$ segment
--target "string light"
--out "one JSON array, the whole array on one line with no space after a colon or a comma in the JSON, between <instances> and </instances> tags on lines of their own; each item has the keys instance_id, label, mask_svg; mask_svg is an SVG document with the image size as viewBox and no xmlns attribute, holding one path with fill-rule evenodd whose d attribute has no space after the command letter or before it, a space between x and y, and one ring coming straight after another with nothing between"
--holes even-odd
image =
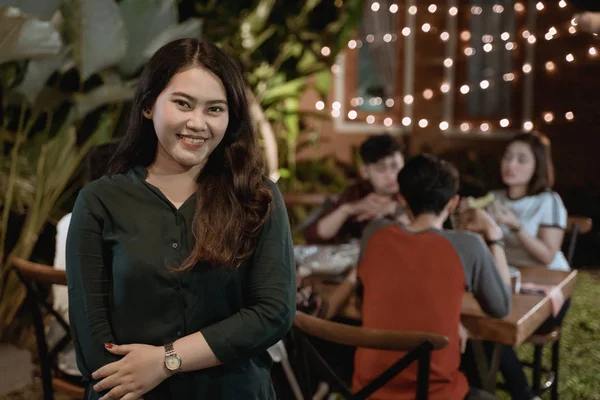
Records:
<instances>
[{"instance_id":1,"label":"string light","mask_svg":"<svg viewBox=\"0 0 600 400\"><path fill-rule=\"evenodd\" d=\"M516 47L516 45L512 42L507 42L505 46L506 50L509 50L510 51L515 49Z\"/></svg>"},{"instance_id":2,"label":"string light","mask_svg":"<svg viewBox=\"0 0 600 400\"><path fill-rule=\"evenodd\" d=\"M548 33L545 34L545 39L548 41L553 39L553 35L552 34L548 32Z\"/></svg>"},{"instance_id":3,"label":"string light","mask_svg":"<svg viewBox=\"0 0 600 400\"><path fill-rule=\"evenodd\" d=\"M409 36L411 32L411 29L407 27L405 27L404 29L403 27L402 34L405 36Z\"/></svg>"},{"instance_id":4,"label":"string light","mask_svg":"<svg viewBox=\"0 0 600 400\"><path fill-rule=\"evenodd\" d=\"M568 5L567 4L564 0L560 0L559 2L559 6L560 8L564 8Z\"/></svg>"},{"instance_id":5,"label":"string light","mask_svg":"<svg viewBox=\"0 0 600 400\"><path fill-rule=\"evenodd\" d=\"M404 126L408 126L410 125L412 121L411 122L411 118L407 117L405 117L402 119L402 123Z\"/></svg>"},{"instance_id":6,"label":"string light","mask_svg":"<svg viewBox=\"0 0 600 400\"><path fill-rule=\"evenodd\" d=\"M523 124L523 129L526 131L531 131L533 128L533 122L529 121L525 121Z\"/></svg>"},{"instance_id":7,"label":"string light","mask_svg":"<svg viewBox=\"0 0 600 400\"><path fill-rule=\"evenodd\" d=\"M497 4L493 6L493 10L494 12L499 14L503 12L504 11L504 7L501 5Z\"/></svg>"},{"instance_id":8,"label":"string light","mask_svg":"<svg viewBox=\"0 0 600 400\"><path fill-rule=\"evenodd\" d=\"M390 13L391 13L395 14L398 10L398 5L394 4L393 4L391 5L390 5L389 9Z\"/></svg>"},{"instance_id":9,"label":"string light","mask_svg":"<svg viewBox=\"0 0 600 400\"><path fill-rule=\"evenodd\" d=\"M510 121L507 119L505 118L500 120L500 126L504 128L508 127L510 125Z\"/></svg>"},{"instance_id":10,"label":"string light","mask_svg":"<svg viewBox=\"0 0 600 400\"><path fill-rule=\"evenodd\" d=\"M339 117L340 115L340 110L334 109L333 111L332 109L331 115L335 118Z\"/></svg>"},{"instance_id":11,"label":"string light","mask_svg":"<svg viewBox=\"0 0 600 400\"><path fill-rule=\"evenodd\" d=\"M463 85L462 87L461 85L460 91L462 94L466 94L469 93L470 89L471 88L467 85Z\"/></svg>"},{"instance_id":12,"label":"string light","mask_svg":"<svg viewBox=\"0 0 600 400\"><path fill-rule=\"evenodd\" d=\"M572 62L574 61L574 57L573 54L570 53L566 55L565 58L567 62Z\"/></svg>"},{"instance_id":13,"label":"string light","mask_svg":"<svg viewBox=\"0 0 600 400\"><path fill-rule=\"evenodd\" d=\"M484 51L486 52L490 52L493 48L492 44L488 43L483 46Z\"/></svg>"},{"instance_id":14,"label":"string light","mask_svg":"<svg viewBox=\"0 0 600 400\"><path fill-rule=\"evenodd\" d=\"M572 18L571 21L571 25L573 26L577 26L577 20L576 18Z\"/></svg>"},{"instance_id":15,"label":"string light","mask_svg":"<svg viewBox=\"0 0 600 400\"><path fill-rule=\"evenodd\" d=\"M575 34L577 31L575 27L574 26L570 26L568 30L570 34Z\"/></svg>"},{"instance_id":16,"label":"string light","mask_svg":"<svg viewBox=\"0 0 600 400\"><path fill-rule=\"evenodd\" d=\"M409 14L414 15L417 13L417 7L413 5L414 6L410 6L408 10Z\"/></svg>"},{"instance_id":17,"label":"string light","mask_svg":"<svg viewBox=\"0 0 600 400\"><path fill-rule=\"evenodd\" d=\"M493 41L493 36L491 35L487 35L487 34L482 37L482 41L485 43L492 43Z\"/></svg>"},{"instance_id":18,"label":"string light","mask_svg":"<svg viewBox=\"0 0 600 400\"><path fill-rule=\"evenodd\" d=\"M422 31L426 33L430 31L431 27L432 26L428 23L426 23L422 25Z\"/></svg>"},{"instance_id":19,"label":"string light","mask_svg":"<svg viewBox=\"0 0 600 400\"><path fill-rule=\"evenodd\" d=\"M442 93L446 93L449 92L450 88L450 85L447 83L443 83L440 88L440 90Z\"/></svg>"},{"instance_id":20,"label":"string light","mask_svg":"<svg viewBox=\"0 0 600 400\"><path fill-rule=\"evenodd\" d=\"M373 2L371 6L371 10L375 12L377 12L379 10L380 6L381 5L377 2Z\"/></svg>"},{"instance_id":21,"label":"string light","mask_svg":"<svg viewBox=\"0 0 600 400\"><path fill-rule=\"evenodd\" d=\"M418 123L419 127L424 128L428 126L428 122L427 119L421 119Z\"/></svg>"},{"instance_id":22,"label":"string light","mask_svg":"<svg viewBox=\"0 0 600 400\"><path fill-rule=\"evenodd\" d=\"M385 126L389 127L390 126L393 124L393 120L391 118L387 117L388 118L385 118L383 122ZM410 121L408 125L404 125L406 126L410 125ZM411 119L409 118L408 118L409 120Z\"/></svg>"},{"instance_id":23,"label":"string light","mask_svg":"<svg viewBox=\"0 0 600 400\"><path fill-rule=\"evenodd\" d=\"M457 7L451 7L449 10L449 14L452 16L456 16L458 12L458 11Z\"/></svg>"},{"instance_id":24,"label":"string light","mask_svg":"<svg viewBox=\"0 0 600 400\"><path fill-rule=\"evenodd\" d=\"M355 49L357 46L357 42L354 40L350 40L348 43L348 48L353 49Z\"/></svg>"},{"instance_id":25,"label":"string light","mask_svg":"<svg viewBox=\"0 0 600 400\"><path fill-rule=\"evenodd\" d=\"M525 39L529 39L528 38L531 34L528 30L524 30L522 33L522 37Z\"/></svg>"},{"instance_id":26,"label":"string light","mask_svg":"<svg viewBox=\"0 0 600 400\"><path fill-rule=\"evenodd\" d=\"M341 103L337 101L336 101L332 103L332 109L339 110L341 109Z\"/></svg>"},{"instance_id":27,"label":"string light","mask_svg":"<svg viewBox=\"0 0 600 400\"><path fill-rule=\"evenodd\" d=\"M406 95L404 98L404 103L407 104L412 104L414 99L412 95Z\"/></svg>"},{"instance_id":28,"label":"string light","mask_svg":"<svg viewBox=\"0 0 600 400\"><path fill-rule=\"evenodd\" d=\"M448 40L450 36L448 32L442 32L440 36L440 37L442 41L446 41Z\"/></svg>"},{"instance_id":29,"label":"string light","mask_svg":"<svg viewBox=\"0 0 600 400\"><path fill-rule=\"evenodd\" d=\"M323 101L317 101L315 105L316 109L319 110L323 110L325 107L325 105Z\"/></svg>"},{"instance_id":30,"label":"string light","mask_svg":"<svg viewBox=\"0 0 600 400\"><path fill-rule=\"evenodd\" d=\"M366 36L366 40L368 43L372 43L374 40L374 36L373 34L369 34Z\"/></svg>"},{"instance_id":31,"label":"string light","mask_svg":"<svg viewBox=\"0 0 600 400\"><path fill-rule=\"evenodd\" d=\"M439 128L443 131L447 130L449 127L449 126L448 122L444 121L443 121L439 124Z\"/></svg>"},{"instance_id":32,"label":"string light","mask_svg":"<svg viewBox=\"0 0 600 400\"><path fill-rule=\"evenodd\" d=\"M550 61L548 61L547 63L546 61L545 67L547 71L553 71L555 70L555 66L554 62Z\"/></svg>"},{"instance_id":33,"label":"string light","mask_svg":"<svg viewBox=\"0 0 600 400\"><path fill-rule=\"evenodd\" d=\"M467 132L470 128L470 124L465 122L460 125L460 130L464 132Z\"/></svg>"},{"instance_id":34,"label":"string light","mask_svg":"<svg viewBox=\"0 0 600 400\"><path fill-rule=\"evenodd\" d=\"M351 120L353 120L357 118L357 112L354 110L352 110L348 112L348 118Z\"/></svg>"},{"instance_id":35,"label":"string light","mask_svg":"<svg viewBox=\"0 0 600 400\"><path fill-rule=\"evenodd\" d=\"M480 7L478 6L474 6L472 7L471 8L471 13L474 15L481 15L483 11L484 10Z\"/></svg>"},{"instance_id":36,"label":"string light","mask_svg":"<svg viewBox=\"0 0 600 400\"><path fill-rule=\"evenodd\" d=\"M484 132L486 132L490 129L490 125L487 123L482 123L480 126L480 130Z\"/></svg>"},{"instance_id":37,"label":"string light","mask_svg":"<svg viewBox=\"0 0 600 400\"><path fill-rule=\"evenodd\" d=\"M527 63L523 65L522 69L525 74L529 74L532 70L532 68L531 64Z\"/></svg>"},{"instance_id":38,"label":"string light","mask_svg":"<svg viewBox=\"0 0 600 400\"><path fill-rule=\"evenodd\" d=\"M534 35L530 35L527 39L528 43L530 44L534 44L536 41L536 37Z\"/></svg>"},{"instance_id":39,"label":"string light","mask_svg":"<svg viewBox=\"0 0 600 400\"><path fill-rule=\"evenodd\" d=\"M387 99L385 103L388 108L392 108L394 105L395 104L394 99L390 99L392 98L388 99ZM409 96L408 94L407 96Z\"/></svg>"},{"instance_id":40,"label":"string light","mask_svg":"<svg viewBox=\"0 0 600 400\"><path fill-rule=\"evenodd\" d=\"M510 34L507 32L503 32L501 35L501 39L504 41L506 41L510 38Z\"/></svg>"},{"instance_id":41,"label":"string light","mask_svg":"<svg viewBox=\"0 0 600 400\"><path fill-rule=\"evenodd\" d=\"M466 30L461 32L460 37L463 41L469 41L471 37L471 33L470 32Z\"/></svg>"},{"instance_id":42,"label":"string light","mask_svg":"<svg viewBox=\"0 0 600 400\"><path fill-rule=\"evenodd\" d=\"M336 75L340 73L341 72L341 68L340 65L336 64L333 64L331 67L331 72Z\"/></svg>"},{"instance_id":43,"label":"string light","mask_svg":"<svg viewBox=\"0 0 600 400\"><path fill-rule=\"evenodd\" d=\"M425 89L423 92L423 97L427 100L431 99L433 96L433 91L430 89Z\"/></svg>"},{"instance_id":44,"label":"string light","mask_svg":"<svg viewBox=\"0 0 600 400\"><path fill-rule=\"evenodd\" d=\"M574 115L573 112L570 111L565 114L565 118L570 121L574 119Z\"/></svg>"},{"instance_id":45,"label":"string light","mask_svg":"<svg viewBox=\"0 0 600 400\"><path fill-rule=\"evenodd\" d=\"M472 47L468 47L464 50L464 54L467 56L473 56L471 55L475 54L475 49L471 48Z\"/></svg>"},{"instance_id":46,"label":"string light","mask_svg":"<svg viewBox=\"0 0 600 400\"><path fill-rule=\"evenodd\" d=\"M490 84L488 80L482 80L480 83L480 87L485 90L489 88Z\"/></svg>"},{"instance_id":47,"label":"string light","mask_svg":"<svg viewBox=\"0 0 600 400\"><path fill-rule=\"evenodd\" d=\"M453 60L450 58L446 58L444 61L444 66L448 68L450 68L453 64Z\"/></svg>"},{"instance_id":48,"label":"string light","mask_svg":"<svg viewBox=\"0 0 600 400\"><path fill-rule=\"evenodd\" d=\"M594 57L595 56L598 54L596 49L595 47L591 47L588 49L588 53L589 55Z\"/></svg>"},{"instance_id":49,"label":"string light","mask_svg":"<svg viewBox=\"0 0 600 400\"><path fill-rule=\"evenodd\" d=\"M326 46L321 49L321 54L326 57L330 55L331 53L331 51L329 47Z\"/></svg>"},{"instance_id":50,"label":"string light","mask_svg":"<svg viewBox=\"0 0 600 400\"><path fill-rule=\"evenodd\" d=\"M392 39L392 35L388 33L386 33L383 37L384 42L389 43Z\"/></svg>"},{"instance_id":51,"label":"string light","mask_svg":"<svg viewBox=\"0 0 600 400\"><path fill-rule=\"evenodd\" d=\"M503 77L504 81L509 82L514 80L515 78L515 77L514 73L505 73Z\"/></svg>"},{"instance_id":52,"label":"string light","mask_svg":"<svg viewBox=\"0 0 600 400\"><path fill-rule=\"evenodd\" d=\"M368 115L366 119L366 122L369 124L373 124L375 121L375 117L372 115Z\"/></svg>"},{"instance_id":53,"label":"string light","mask_svg":"<svg viewBox=\"0 0 600 400\"><path fill-rule=\"evenodd\" d=\"M552 122L554 119L554 114L551 112L545 112L543 116L544 121L548 123Z\"/></svg>"},{"instance_id":54,"label":"string light","mask_svg":"<svg viewBox=\"0 0 600 400\"><path fill-rule=\"evenodd\" d=\"M542 2L538 2L536 5L536 9L539 11L542 11L544 8L544 4Z\"/></svg>"},{"instance_id":55,"label":"string light","mask_svg":"<svg viewBox=\"0 0 600 400\"><path fill-rule=\"evenodd\" d=\"M516 2L514 6L514 10L519 13L521 13L525 11L525 8L522 3L518 2Z\"/></svg>"},{"instance_id":56,"label":"string light","mask_svg":"<svg viewBox=\"0 0 600 400\"><path fill-rule=\"evenodd\" d=\"M436 12L437 8L438 7L434 4L432 4L428 7L428 11L433 14L434 13Z\"/></svg>"}]
</instances>

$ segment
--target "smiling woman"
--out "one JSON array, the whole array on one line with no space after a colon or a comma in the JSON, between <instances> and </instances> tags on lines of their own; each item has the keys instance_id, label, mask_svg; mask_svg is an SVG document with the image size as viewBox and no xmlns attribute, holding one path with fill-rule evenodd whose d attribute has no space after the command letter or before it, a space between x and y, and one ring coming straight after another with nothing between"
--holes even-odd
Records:
<instances>
[{"instance_id":1,"label":"smiling woman","mask_svg":"<svg viewBox=\"0 0 600 400\"><path fill-rule=\"evenodd\" d=\"M167 44L155 54L144 69L133 104L129 127L110 164L109 175L87 185L79 194L73 213L67 241L67 270L69 286L70 321L80 369L87 385L86 399L196 399L201 398L254 399L274 399L269 372L271 361L266 349L282 338L292 325L295 308L295 270L290 230L284 204L276 185L264 177L241 71L215 45L195 39L184 39Z\"/></svg>"}]
</instances>

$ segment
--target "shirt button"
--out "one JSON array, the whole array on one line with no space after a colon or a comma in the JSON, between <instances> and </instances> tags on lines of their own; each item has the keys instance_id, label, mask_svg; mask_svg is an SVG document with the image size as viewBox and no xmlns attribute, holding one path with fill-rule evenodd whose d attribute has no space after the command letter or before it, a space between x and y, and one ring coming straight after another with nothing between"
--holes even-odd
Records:
<instances>
[{"instance_id":1,"label":"shirt button","mask_svg":"<svg viewBox=\"0 0 600 400\"><path fill-rule=\"evenodd\" d=\"M172 245L173 249L177 249L178 247L178 243L174 242Z\"/></svg>"}]
</instances>

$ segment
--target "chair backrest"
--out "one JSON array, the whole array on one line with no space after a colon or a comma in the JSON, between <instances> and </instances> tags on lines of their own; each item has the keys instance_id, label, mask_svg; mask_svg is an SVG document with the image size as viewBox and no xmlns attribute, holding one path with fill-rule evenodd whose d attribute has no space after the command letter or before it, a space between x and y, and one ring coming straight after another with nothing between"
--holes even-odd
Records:
<instances>
[{"instance_id":1,"label":"chair backrest","mask_svg":"<svg viewBox=\"0 0 600 400\"><path fill-rule=\"evenodd\" d=\"M306 337L299 337L298 346L305 352L304 357L309 352L325 367L324 371L336 381L342 394L349 400L361 400L366 399L414 362L418 362L418 370L416 388L416 400L424 400L428 399L431 351L441 349L447 346L449 340L445 336L427 333L388 331L347 325L325 320L297 311L294 322L295 329L305 335L316 337L327 341L345 345L382 350L406 351L406 354L364 387L354 394L335 373ZM305 376L308 398L312 398L308 366L305 360Z\"/></svg>"},{"instance_id":2,"label":"chair backrest","mask_svg":"<svg viewBox=\"0 0 600 400\"><path fill-rule=\"evenodd\" d=\"M443 349L448 343L448 337L430 333L408 332L381 330L355 326L339 323L308 315L302 312L297 311L294 322L294 326L307 334L330 342L363 348L399 351L410 351L424 342L430 342L435 350Z\"/></svg>"},{"instance_id":3,"label":"chair backrest","mask_svg":"<svg viewBox=\"0 0 600 400\"><path fill-rule=\"evenodd\" d=\"M579 234L585 234L590 232L592 228L592 219L587 217L577 216L569 216L567 219L567 224L566 231L569 235L569 241L566 254L568 263L572 266L577 241Z\"/></svg>"},{"instance_id":4,"label":"chair backrest","mask_svg":"<svg viewBox=\"0 0 600 400\"><path fill-rule=\"evenodd\" d=\"M74 398L83 398L84 394L83 387L75 385L54 375L52 371L57 371L56 360L58 354L71 340L69 326L62 316L52 308L52 305L47 302L45 297L41 292L39 285L67 285L66 272L62 270L57 270L50 266L36 263L19 258L11 258L10 263L19 278L27 290L27 301L32 313L42 380L44 395L44 400L53 400L55 391L62 393ZM53 315L65 331L65 335L50 350L48 347L42 313L42 309Z\"/></svg>"}]
</instances>

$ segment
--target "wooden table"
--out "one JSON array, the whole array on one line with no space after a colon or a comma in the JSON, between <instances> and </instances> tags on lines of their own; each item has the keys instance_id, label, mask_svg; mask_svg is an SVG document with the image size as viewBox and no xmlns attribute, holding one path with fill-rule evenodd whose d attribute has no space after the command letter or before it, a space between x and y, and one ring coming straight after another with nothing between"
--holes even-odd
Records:
<instances>
[{"instance_id":1,"label":"wooden table","mask_svg":"<svg viewBox=\"0 0 600 400\"><path fill-rule=\"evenodd\" d=\"M466 293L463 298L461 317L462 324L467 328L477 360L481 381L485 390L493 393L495 389L497 371L499 366L502 345L517 346L525 342L546 319L552 315L552 305L550 296L534 294L512 294L512 311L506 318L493 318L484 314L472 294ZM543 267L520 268L522 283L532 283L543 285L560 287L565 299L570 297L573 291L578 271L561 271L553 270ZM327 301L338 285L329 278L315 276L307 278L322 296ZM354 294L341 310L339 315L343 317L357 320L361 319L360 301ZM492 354L491 360L487 360L481 341L493 342L497 344Z\"/></svg>"}]
</instances>

